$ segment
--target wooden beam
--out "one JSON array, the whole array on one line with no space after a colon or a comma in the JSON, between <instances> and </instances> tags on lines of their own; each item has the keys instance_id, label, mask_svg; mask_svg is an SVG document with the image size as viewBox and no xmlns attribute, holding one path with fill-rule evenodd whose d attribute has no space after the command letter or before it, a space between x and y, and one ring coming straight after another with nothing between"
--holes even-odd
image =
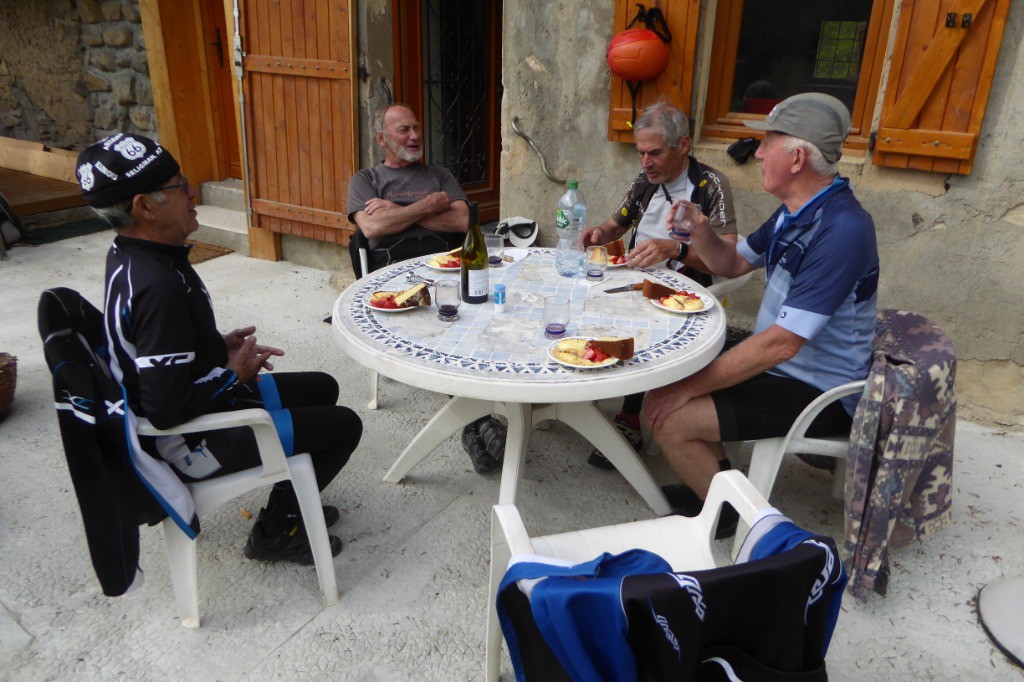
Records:
<instances>
[{"instance_id":1,"label":"wooden beam","mask_svg":"<svg viewBox=\"0 0 1024 682\"><path fill-rule=\"evenodd\" d=\"M0 137L0 167L48 178L77 184L75 169L77 153L61 149L52 148L38 142L33 142L4 137Z\"/></svg>"}]
</instances>

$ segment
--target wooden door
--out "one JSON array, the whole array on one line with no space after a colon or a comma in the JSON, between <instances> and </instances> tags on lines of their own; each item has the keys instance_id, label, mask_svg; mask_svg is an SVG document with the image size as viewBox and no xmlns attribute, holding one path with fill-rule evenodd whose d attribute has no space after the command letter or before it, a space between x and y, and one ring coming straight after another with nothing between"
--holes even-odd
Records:
<instances>
[{"instance_id":1,"label":"wooden door","mask_svg":"<svg viewBox=\"0 0 1024 682\"><path fill-rule=\"evenodd\" d=\"M211 106L219 171L222 176L241 179L243 175L233 86L233 51L232 38L235 27L228 29L223 0L201 0L200 5L202 28L202 36Z\"/></svg>"},{"instance_id":2,"label":"wooden door","mask_svg":"<svg viewBox=\"0 0 1024 682\"><path fill-rule=\"evenodd\" d=\"M358 137L355 113L353 2L349 0L239 0L242 42L245 140L249 175L248 189L252 211L250 239L255 256L280 259L280 240L267 240L266 232L296 235L322 241L346 244L352 231L346 220L347 185L357 163L353 151Z\"/></svg>"},{"instance_id":3,"label":"wooden door","mask_svg":"<svg viewBox=\"0 0 1024 682\"><path fill-rule=\"evenodd\" d=\"M423 125L425 161L447 167L457 178L469 200L479 203L481 222L499 219L499 177L501 142L500 126L502 1L498 0L426 0L422 2L394 2L394 27L395 98L412 108Z\"/></svg>"}]
</instances>

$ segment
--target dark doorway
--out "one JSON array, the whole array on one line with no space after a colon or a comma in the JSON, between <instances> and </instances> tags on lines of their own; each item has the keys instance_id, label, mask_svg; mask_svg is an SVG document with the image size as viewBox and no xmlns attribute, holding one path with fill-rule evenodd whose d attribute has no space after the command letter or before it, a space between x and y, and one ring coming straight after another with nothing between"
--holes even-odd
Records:
<instances>
[{"instance_id":1,"label":"dark doorway","mask_svg":"<svg viewBox=\"0 0 1024 682\"><path fill-rule=\"evenodd\" d=\"M459 181L470 200L479 202L481 221L497 220L499 216L500 105L502 90L500 80L501 56L501 2L497 0L415 0L395 3L395 99L413 106L424 127L426 160L449 168Z\"/></svg>"}]
</instances>

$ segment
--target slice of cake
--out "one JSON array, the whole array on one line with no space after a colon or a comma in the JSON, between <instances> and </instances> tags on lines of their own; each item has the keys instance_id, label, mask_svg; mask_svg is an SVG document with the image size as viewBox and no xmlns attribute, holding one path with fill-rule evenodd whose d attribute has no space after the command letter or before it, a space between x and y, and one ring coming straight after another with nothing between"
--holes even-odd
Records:
<instances>
[{"instance_id":1,"label":"slice of cake","mask_svg":"<svg viewBox=\"0 0 1024 682\"><path fill-rule=\"evenodd\" d=\"M429 291L426 284L421 282L395 296L395 302L398 307L402 308L418 306L429 306L431 302Z\"/></svg>"},{"instance_id":2,"label":"slice of cake","mask_svg":"<svg viewBox=\"0 0 1024 682\"><path fill-rule=\"evenodd\" d=\"M606 247L609 258L625 255L625 248L621 239L607 243L603 245Z\"/></svg>"},{"instance_id":3,"label":"slice of cake","mask_svg":"<svg viewBox=\"0 0 1024 682\"><path fill-rule=\"evenodd\" d=\"M642 292L644 297L657 300L675 294L676 290L662 284L645 279L643 283L643 287Z\"/></svg>"},{"instance_id":4,"label":"slice of cake","mask_svg":"<svg viewBox=\"0 0 1024 682\"><path fill-rule=\"evenodd\" d=\"M590 346L598 349L607 355L624 361L629 359L633 356L634 350L634 339L631 337L625 338L608 337L595 339L590 342Z\"/></svg>"}]
</instances>

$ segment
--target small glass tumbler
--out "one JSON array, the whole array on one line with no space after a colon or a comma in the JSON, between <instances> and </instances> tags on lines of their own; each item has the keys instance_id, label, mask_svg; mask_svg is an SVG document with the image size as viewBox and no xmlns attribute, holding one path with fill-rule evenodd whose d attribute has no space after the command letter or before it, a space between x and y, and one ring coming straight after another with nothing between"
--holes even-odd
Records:
<instances>
[{"instance_id":1,"label":"small glass tumbler","mask_svg":"<svg viewBox=\"0 0 1024 682\"><path fill-rule=\"evenodd\" d=\"M458 319L458 311L461 300L460 282L456 280L444 280L435 282L435 288L434 301L438 311L438 319L447 322L451 322Z\"/></svg>"},{"instance_id":2,"label":"small glass tumbler","mask_svg":"<svg viewBox=\"0 0 1024 682\"><path fill-rule=\"evenodd\" d=\"M586 276L589 281L599 281L603 279L608 263L608 255L607 248L603 246L590 246L586 248L585 260Z\"/></svg>"},{"instance_id":3,"label":"small glass tumbler","mask_svg":"<svg viewBox=\"0 0 1024 682\"><path fill-rule=\"evenodd\" d=\"M675 239L684 243L689 244L692 231L700 214L700 207L696 204L690 202L679 200L672 207L669 219L670 236Z\"/></svg>"},{"instance_id":4,"label":"small glass tumbler","mask_svg":"<svg viewBox=\"0 0 1024 682\"><path fill-rule=\"evenodd\" d=\"M570 304L569 298L564 296L549 296L544 299L543 314L542 319L545 337L551 339L558 339L564 336L569 322Z\"/></svg>"},{"instance_id":5,"label":"small glass tumbler","mask_svg":"<svg viewBox=\"0 0 1024 682\"><path fill-rule=\"evenodd\" d=\"M488 263L489 267L497 267L502 265L504 250L504 238L499 235L488 234L484 236L484 240L488 258Z\"/></svg>"}]
</instances>

